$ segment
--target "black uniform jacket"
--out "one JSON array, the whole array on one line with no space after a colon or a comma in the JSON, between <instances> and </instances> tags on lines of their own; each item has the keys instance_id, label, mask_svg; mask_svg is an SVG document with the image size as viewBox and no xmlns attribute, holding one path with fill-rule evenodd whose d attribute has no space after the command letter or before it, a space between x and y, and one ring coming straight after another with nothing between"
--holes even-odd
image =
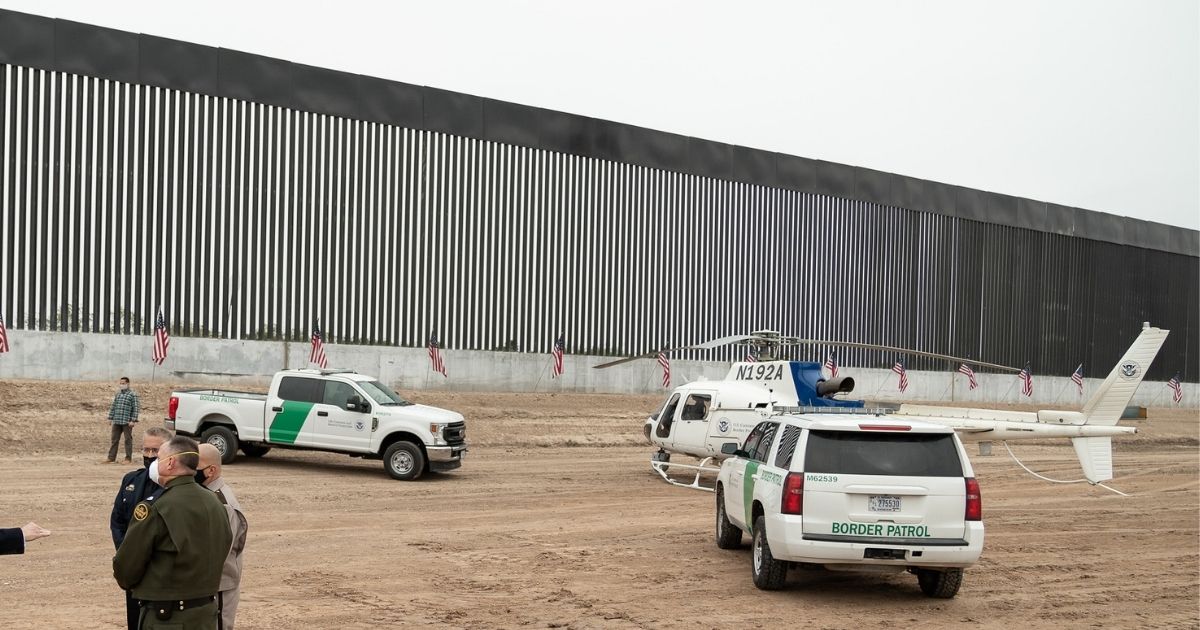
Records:
<instances>
[{"instance_id":1,"label":"black uniform jacket","mask_svg":"<svg viewBox=\"0 0 1200 630\"><path fill-rule=\"evenodd\" d=\"M20 554L24 553L24 537L22 531L18 528L12 528L10 529L0 529L0 555L11 554Z\"/></svg>"},{"instance_id":2,"label":"black uniform jacket","mask_svg":"<svg viewBox=\"0 0 1200 630\"><path fill-rule=\"evenodd\" d=\"M134 507L161 488L149 479L148 470L143 468L128 472L122 480L120 489L115 499L110 518L110 527L115 548L119 548L124 538L133 514Z\"/></svg>"}]
</instances>

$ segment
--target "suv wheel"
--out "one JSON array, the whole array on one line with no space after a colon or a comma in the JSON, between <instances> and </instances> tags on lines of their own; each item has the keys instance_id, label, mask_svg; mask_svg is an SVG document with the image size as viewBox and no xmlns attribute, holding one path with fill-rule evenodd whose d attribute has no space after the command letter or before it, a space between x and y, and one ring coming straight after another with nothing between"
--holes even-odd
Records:
<instances>
[{"instance_id":1,"label":"suv wheel","mask_svg":"<svg viewBox=\"0 0 1200 630\"><path fill-rule=\"evenodd\" d=\"M238 440L233 431L226 427L218 425L210 428L203 432L201 436L201 441L210 444L216 448L221 456L221 464L226 465L232 463L235 459L238 448Z\"/></svg>"},{"instance_id":2,"label":"suv wheel","mask_svg":"<svg viewBox=\"0 0 1200 630\"><path fill-rule=\"evenodd\" d=\"M765 517L760 516L754 521L752 539L752 571L753 581L756 587L763 590L778 590L783 586L786 578L787 564L774 558L770 550L766 535Z\"/></svg>"},{"instance_id":3,"label":"suv wheel","mask_svg":"<svg viewBox=\"0 0 1200 630\"><path fill-rule=\"evenodd\" d=\"M391 477L398 480L415 480L421 476L425 467L425 458L420 448L411 442L405 441L398 441L389 446L383 454L383 463L386 470Z\"/></svg>"},{"instance_id":4,"label":"suv wheel","mask_svg":"<svg viewBox=\"0 0 1200 630\"><path fill-rule=\"evenodd\" d=\"M723 487L718 486L716 493L716 545L722 549L734 549L740 546L742 538L742 531L728 519L723 494Z\"/></svg>"},{"instance_id":5,"label":"suv wheel","mask_svg":"<svg viewBox=\"0 0 1200 630\"><path fill-rule=\"evenodd\" d=\"M963 576L963 569L959 568L940 570L918 569L917 576L920 587L923 593L928 596L938 598L953 598L957 593L961 585Z\"/></svg>"}]
</instances>

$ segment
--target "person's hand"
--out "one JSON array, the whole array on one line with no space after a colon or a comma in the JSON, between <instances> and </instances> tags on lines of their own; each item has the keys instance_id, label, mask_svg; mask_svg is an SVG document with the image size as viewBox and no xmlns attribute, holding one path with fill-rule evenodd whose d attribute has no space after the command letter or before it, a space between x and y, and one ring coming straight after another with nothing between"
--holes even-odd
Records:
<instances>
[{"instance_id":1,"label":"person's hand","mask_svg":"<svg viewBox=\"0 0 1200 630\"><path fill-rule=\"evenodd\" d=\"M32 522L30 522L21 528L24 538L27 543L36 539L48 536L52 533Z\"/></svg>"}]
</instances>

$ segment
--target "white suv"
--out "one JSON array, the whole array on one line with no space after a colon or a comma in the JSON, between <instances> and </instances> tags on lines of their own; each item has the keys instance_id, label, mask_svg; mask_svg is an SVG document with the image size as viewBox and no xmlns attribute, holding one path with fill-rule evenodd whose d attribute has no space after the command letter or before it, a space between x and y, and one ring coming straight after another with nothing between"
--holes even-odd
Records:
<instances>
[{"instance_id":1,"label":"white suv","mask_svg":"<svg viewBox=\"0 0 1200 630\"><path fill-rule=\"evenodd\" d=\"M830 570L907 571L916 574L922 591L931 597L951 598L959 591L964 568L976 563L981 553L984 537L980 491L964 448L951 428L928 423L890 420L876 415L808 414L775 416L755 426L741 448L731 442L723 445L722 452L735 456L722 462L716 488L716 543L722 550L739 547L743 530L752 534L752 575L756 587L771 590L783 587L788 567L795 563L822 565Z\"/></svg>"}]
</instances>

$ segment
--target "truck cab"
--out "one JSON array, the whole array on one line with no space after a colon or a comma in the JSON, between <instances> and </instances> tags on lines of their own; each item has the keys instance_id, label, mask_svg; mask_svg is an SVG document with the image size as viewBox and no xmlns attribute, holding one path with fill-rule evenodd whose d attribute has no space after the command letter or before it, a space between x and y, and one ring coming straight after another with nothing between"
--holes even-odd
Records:
<instances>
[{"instance_id":1,"label":"truck cab","mask_svg":"<svg viewBox=\"0 0 1200 630\"><path fill-rule=\"evenodd\" d=\"M168 428L213 444L222 454L223 463L233 462L239 449L248 456L261 456L274 447L339 452L362 457L383 459L386 471L395 479L415 479L427 471L444 471L460 467L466 449L464 417L455 412L410 402L375 378L349 371L301 369L277 372L267 395L218 390L174 391L169 406Z\"/></svg>"}]
</instances>

